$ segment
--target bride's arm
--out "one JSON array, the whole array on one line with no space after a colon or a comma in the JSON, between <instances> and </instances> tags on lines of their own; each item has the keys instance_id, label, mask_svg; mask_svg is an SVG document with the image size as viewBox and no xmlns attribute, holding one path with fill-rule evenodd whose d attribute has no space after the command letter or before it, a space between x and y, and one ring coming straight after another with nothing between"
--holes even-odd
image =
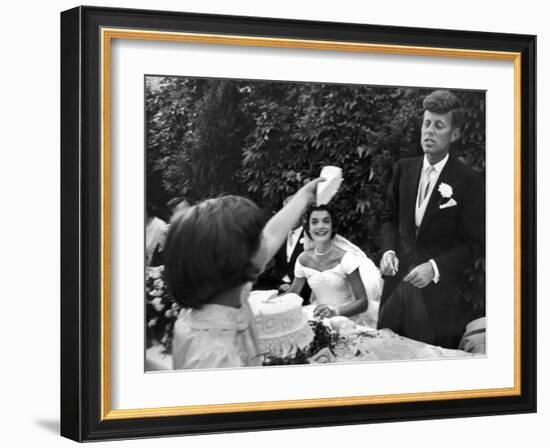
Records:
<instances>
[{"instance_id":1,"label":"bride's arm","mask_svg":"<svg viewBox=\"0 0 550 448\"><path fill-rule=\"evenodd\" d=\"M346 305L339 306L337 310L338 314L349 317L366 311L368 307L368 301L367 294L359 273L359 268L357 268L347 276L349 282L356 300Z\"/></svg>"},{"instance_id":2,"label":"bride's arm","mask_svg":"<svg viewBox=\"0 0 550 448\"><path fill-rule=\"evenodd\" d=\"M359 268L358 268L346 276L351 286L354 295L356 299L349 304L336 307L324 304L321 304L316 307L314 311L314 316L325 318L329 318L333 316L340 315L348 317L351 317L366 311L368 307L368 303L367 294L359 273Z\"/></svg>"}]
</instances>

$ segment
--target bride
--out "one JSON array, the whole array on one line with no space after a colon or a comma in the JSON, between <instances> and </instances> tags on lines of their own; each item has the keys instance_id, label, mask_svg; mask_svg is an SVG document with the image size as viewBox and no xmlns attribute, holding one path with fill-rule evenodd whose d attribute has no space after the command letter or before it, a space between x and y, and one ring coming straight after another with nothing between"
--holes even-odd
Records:
<instances>
[{"instance_id":1,"label":"bride","mask_svg":"<svg viewBox=\"0 0 550 448\"><path fill-rule=\"evenodd\" d=\"M309 207L306 213L304 227L311 248L304 251L297 260L295 266L295 278L288 292L293 292L299 294L307 281L313 292L314 316L324 318L340 315L348 317L360 324L375 328L377 323L379 301L382 289L382 279L379 271L371 260L357 246L335 233L335 218L326 205L314 206ZM303 247L308 247L307 240Z\"/></svg>"}]
</instances>

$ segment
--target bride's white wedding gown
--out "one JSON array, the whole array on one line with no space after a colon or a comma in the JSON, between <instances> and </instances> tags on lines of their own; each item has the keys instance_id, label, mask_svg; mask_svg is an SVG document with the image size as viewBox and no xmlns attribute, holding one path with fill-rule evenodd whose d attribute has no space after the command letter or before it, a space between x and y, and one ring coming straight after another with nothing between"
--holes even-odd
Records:
<instances>
[{"instance_id":1,"label":"bride's white wedding gown","mask_svg":"<svg viewBox=\"0 0 550 448\"><path fill-rule=\"evenodd\" d=\"M296 261L295 270L295 276L305 278L313 292L313 299L312 304L324 304L336 307L348 304L356 300L347 276L358 268L367 294L369 305L367 311L349 318L360 324L373 328L377 326L379 302L382 284L380 273L370 259L358 256L351 252L346 252L339 263L333 268L322 271L307 267Z\"/></svg>"}]
</instances>

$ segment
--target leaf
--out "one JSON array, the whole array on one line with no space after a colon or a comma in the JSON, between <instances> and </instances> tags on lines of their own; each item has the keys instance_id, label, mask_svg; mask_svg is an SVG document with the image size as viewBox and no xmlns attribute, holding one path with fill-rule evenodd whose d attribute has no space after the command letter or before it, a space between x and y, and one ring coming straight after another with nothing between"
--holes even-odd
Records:
<instances>
[{"instance_id":1,"label":"leaf","mask_svg":"<svg viewBox=\"0 0 550 448\"><path fill-rule=\"evenodd\" d=\"M375 172L373 168L371 168L370 171L368 181L371 182L375 175Z\"/></svg>"}]
</instances>

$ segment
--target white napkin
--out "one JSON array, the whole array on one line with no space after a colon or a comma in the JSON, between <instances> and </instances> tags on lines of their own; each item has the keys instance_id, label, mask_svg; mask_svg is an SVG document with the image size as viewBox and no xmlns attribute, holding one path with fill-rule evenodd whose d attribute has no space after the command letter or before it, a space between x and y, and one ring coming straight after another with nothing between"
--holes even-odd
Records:
<instances>
[{"instance_id":1,"label":"white napkin","mask_svg":"<svg viewBox=\"0 0 550 448\"><path fill-rule=\"evenodd\" d=\"M320 176L326 179L326 180L317 185L316 198L317 205L321 205L328 204L337 192L343 180L342 175L342 171L340 168L333 166L325 166L321 171Z\"/></svg>"}]
</instances>

